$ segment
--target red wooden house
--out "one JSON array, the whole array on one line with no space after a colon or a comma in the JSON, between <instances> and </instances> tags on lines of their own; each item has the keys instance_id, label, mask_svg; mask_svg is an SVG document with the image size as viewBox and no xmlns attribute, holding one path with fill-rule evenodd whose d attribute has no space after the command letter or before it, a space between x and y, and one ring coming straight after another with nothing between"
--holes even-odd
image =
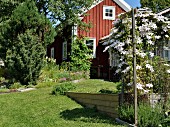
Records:
<instances>
[{"instance_id":1,"label":"red wooden house","mask_svg":"<svg viewBox=\"0 0 170 127\"><path fill-rule=\"evenodd\" d=\"M109 53L107 52L103 52L103 51L105 47L99 42L105 37L110 34L111 29L113 26L113 22L117 17L120 14L131 10L131 7L123 0L101 0L95 3L94 3L92 7L85 11L83 12L87 15L83 16L80 16L83 22L92 24L92 28L90 28L88 32L84 30L84 31L79 29L79 27L73 27L69 26L64 30L63 31L63 35L61 36L57 36L54 43L47 47L47 54L48 56L56 59L56 64L60 64L64 61L69 61L69 53L71 50L71 41L72 43L71 36L73 35L88 37L89 39L86 43L89 48L93 49L93 57L91 73L91 77L100 78L110 79L111 77L110 73L109 58ZM63 36L69 39L65 40L62 36Z\"/></svg>"}]
</instances>

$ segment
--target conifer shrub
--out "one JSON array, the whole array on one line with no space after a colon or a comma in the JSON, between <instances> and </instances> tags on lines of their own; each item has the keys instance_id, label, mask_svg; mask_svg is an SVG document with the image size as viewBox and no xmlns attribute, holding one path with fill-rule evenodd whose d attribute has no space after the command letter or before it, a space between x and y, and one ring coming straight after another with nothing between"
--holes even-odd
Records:
<instances>
[{"instance_id":1,"label":"conifer shrub","mask_svg":"<svg viewBox=\"0 0 170 127\"><path fill-rule=\"evenodd\" d=\"M40 43L37 42L37 37L32 35L32 32L28 30L25 34L20 34L17 39L14 47L7 51L6 64L9 71L11 75L11 78L14 78L15 80L20 82L21 84L26 85L32 84L35 85L40 74L40 72L44 64L44 62L42 58L44 58L45 54L45 51L43 47Z\"/></svg>"}]
</instances>

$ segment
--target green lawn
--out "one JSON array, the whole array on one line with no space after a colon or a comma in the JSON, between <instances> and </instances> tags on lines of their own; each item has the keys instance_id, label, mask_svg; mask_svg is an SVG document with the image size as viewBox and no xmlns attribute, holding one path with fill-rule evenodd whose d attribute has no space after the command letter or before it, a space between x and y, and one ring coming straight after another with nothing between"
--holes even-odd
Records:
<instances>
[{"instance_id":1,"label":"green lawn","mask_svg":"<svg viewBox=\"0 0 170 127\"><path fill-rule=\"evenodd\" d=\"M18 93L2 94L0 96L0 127L121 127L115 123L113 119L111 119L108 117L98 113L95 110L91 109L86 109L82 107L81 106L65 96L55 96L51 95L52 88L43 88L33 91L26 92L22 93Z\"/></svg>"},{"instance_id":2,"label":"green lawn","mask_svg":"<svg viewBox=\"0 0 170 127\"><path fill-rule=\"evenodd\" d=\"M120 83L115 83L102 80L96 79L89 79L87 80L83 80L80 82L76 83L76 89L72 91L79 92L94 93L98 93L101 89L105 89L115 91L116 93L117 89L116 86Z\"/></svg>"}]
</instances>

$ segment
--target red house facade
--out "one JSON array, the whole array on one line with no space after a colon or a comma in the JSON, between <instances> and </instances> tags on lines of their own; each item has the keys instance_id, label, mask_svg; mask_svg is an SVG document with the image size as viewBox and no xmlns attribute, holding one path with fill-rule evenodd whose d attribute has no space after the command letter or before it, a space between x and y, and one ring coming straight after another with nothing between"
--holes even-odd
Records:
<instances>
[{"instance_id":1,"label":"red house facade","mask_svg":"<svg viewBox=\"0 0 170 127\"><path fill-rule=\"evenodd\" d=\"M103 51L105 47L100 43L101 39L105 37L110 34L110 32L113 26L113 22L117 17L120 14L131 10L131 7L123 0L101 0L95 3L94 3L92 7L87 10L84 11L85 15L86 16L80 16L83 22L92 24L92 26L88 31L82 30L81 31L77 25L77 27L73 27L69 26L68 27L67 29L63 30L63 35L64 37L69 39L65 40L62 36L57 36L54 43L50 45L47 49L47 55L56 59L56 64L60 64L64 61L69 61L69 53L71 50L71 41L72 43L71 36L73 35L77 35L78 37L82 36L84 37L88 37L88 41L85 42L89 48L93 49L93 58L92 63L91 76L95 78L101 78L110 79L111 75L108 73L110 73L109 62L109 53L107 52L103 52Z\"/></svg>"}]
</instances>

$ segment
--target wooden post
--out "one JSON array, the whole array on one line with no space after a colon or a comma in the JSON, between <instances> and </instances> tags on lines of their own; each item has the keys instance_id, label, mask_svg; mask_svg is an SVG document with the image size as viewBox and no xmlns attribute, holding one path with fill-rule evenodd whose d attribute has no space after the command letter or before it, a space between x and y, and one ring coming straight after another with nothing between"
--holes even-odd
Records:
<instances>
[{"instance_id":1,"label":"wooden post","mask_svg":"<svg viewBox=\"0 0 170 127\"><path fill-rule=\"evenodd\" d=\"M135 122L134 120L135 124L135 127L139 126L136 124L138 124L137 117L137 93L136 78L136 49L135 34L135 19L134 12L134 8L132 8L132 36L133 50L133 78L134 92L134 108Z\"/></svg>"}]
</instances>

